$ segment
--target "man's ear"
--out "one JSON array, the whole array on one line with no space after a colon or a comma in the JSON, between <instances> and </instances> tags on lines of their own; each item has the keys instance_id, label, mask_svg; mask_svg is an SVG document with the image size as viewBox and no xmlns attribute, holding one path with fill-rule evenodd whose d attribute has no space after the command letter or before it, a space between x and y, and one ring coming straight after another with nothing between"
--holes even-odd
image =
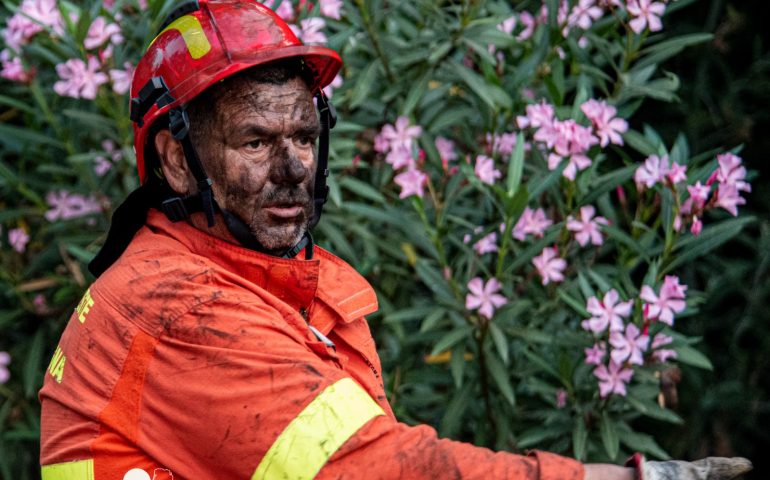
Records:
<instances>
[{"instance_id":1,"label":"man's ear","mask_svg":"<svg viewBox=\"0 0 770 480\"><path fill-rule=\"evenodd\" d=\"M156 150L160 161L160 165L164 176L168 184L174 191L182 195L189 195L191 188L190 180L192 176L187 164L182 145L178 140L174 139L169 130L164 129L157 133L154 140Z\"/></svg>"}]
</instances>

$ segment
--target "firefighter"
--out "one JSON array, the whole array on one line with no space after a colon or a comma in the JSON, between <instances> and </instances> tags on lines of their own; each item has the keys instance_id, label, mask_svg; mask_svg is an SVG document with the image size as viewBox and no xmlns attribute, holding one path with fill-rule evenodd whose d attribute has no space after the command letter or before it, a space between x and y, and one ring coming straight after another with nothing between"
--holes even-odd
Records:
<instances>
[{"instance_id":1,"label":"firefighter","mask_svg":"<svg viewBox=\"0 0 770 480\"><path fill-rule=\"evenodd\" d=\"M519 457L439 438L428 426L411 427L397 421L385 397L380 364L365 317L378 308L372 287L349 265L313 243L310 230L319 219L325 199L329 133L337 118L322 90L342 67L338 54L327 48L303 45L274 12L253 0L201 0L180 5L169 17L139 63L132 82L130 110L141 186L116 210L105 245L89 267L98 279L89 287L63 333L42 388L41 461L43 480L186 478L191 479L308 479L312 478L431 479L447 473L448 477L535 480L632 479L639 473L646 480L731 478L746 466L742 460L716 459L703 464L635 461L636 468L586 464L542 451Z\"/></svg>"}]
</instances>

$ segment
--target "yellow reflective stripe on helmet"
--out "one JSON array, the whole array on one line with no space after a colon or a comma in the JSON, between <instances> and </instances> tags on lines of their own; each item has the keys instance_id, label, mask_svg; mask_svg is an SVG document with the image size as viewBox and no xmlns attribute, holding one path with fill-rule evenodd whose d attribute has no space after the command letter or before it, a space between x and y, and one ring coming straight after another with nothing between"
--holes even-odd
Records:
<instances>
[{"instance_id":1,"label":"yellow reflective stripe on helmet","mask_svg":"<svg viewBox=\"0 0 770 480\"><path fill-rule=\"evenodd\" d=\"M270 448L252 476L252 480L308 480L314 478L332 455L355 433L371 419L384 413L381 407L351 378L345 378L328 387L320 394L287 426Z\"/></svg>"},{"instance_id":2,"label":"yellow reflective stripe on helmet","mask_svg":"<svg viewBox=\"0 0 770 480\"><path fill-rule=\"evenodd\" d=\"M42 474L42 480L94 480L93 458L86 460L82 460L41 466Z\"/></svg>"},{"instance_id":3,"label":"yellow reflective stripe on helmet","mask_svg":"<svg viewBox=\"0 0 770 480\"><path fill-rule=\"evenodd\" d=\"M150 46L164 33L170 30L177 30L181 34L184 41L192 58L196 60L203 56L211 50L211 46L198 19L191 15L185 15L175 20L171 23L156 36L150 44Z\"/></svg>"}]
</instances>

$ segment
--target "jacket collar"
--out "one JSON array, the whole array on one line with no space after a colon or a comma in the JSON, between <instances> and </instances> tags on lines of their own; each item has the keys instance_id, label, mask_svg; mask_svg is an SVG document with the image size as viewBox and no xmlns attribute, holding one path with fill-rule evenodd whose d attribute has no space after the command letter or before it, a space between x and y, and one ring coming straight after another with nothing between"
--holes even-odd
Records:
<instances>
[{"instance_id":1,"label":"jacket collar","mask_svg":"<svg viewBox=\"0 0 770 480\"><path fill-rule=\"evenodd\" d=\"M171 223L160 211L152 209L148 212L147 225L151 230L168 236L181 243L192 253L208 259L229 272L266 290L298 311L303 308L309 310L314 301L320 300L338 314L345 324L376 311L378 306L375 292L366 280L348 264L324 249L316 246L313 259L305 261L303 252L293 259L278 258L235 245L210 235L184 222Z\"/></svg>"}]
</instances>

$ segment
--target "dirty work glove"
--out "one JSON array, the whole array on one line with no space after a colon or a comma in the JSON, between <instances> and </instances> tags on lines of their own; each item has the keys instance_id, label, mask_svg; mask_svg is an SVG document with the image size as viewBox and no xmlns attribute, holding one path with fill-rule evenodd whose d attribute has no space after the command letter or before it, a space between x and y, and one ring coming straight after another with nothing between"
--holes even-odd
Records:
<instances>
[{"instance_id":1,"label":"dirty work glove","mask_svg":"<svg viewBox=\"0 0 770 480\"><path fill-rule=\"evenodd\" d=\"M643 455L637 453L628 461L627 465L636 469L638 480L729 480L738 478L752 469L752 464L748 459L737 457L728 458L724 457L710 457L692 462L680 461L646 461Z\"/></svg>"}]
</instances>

